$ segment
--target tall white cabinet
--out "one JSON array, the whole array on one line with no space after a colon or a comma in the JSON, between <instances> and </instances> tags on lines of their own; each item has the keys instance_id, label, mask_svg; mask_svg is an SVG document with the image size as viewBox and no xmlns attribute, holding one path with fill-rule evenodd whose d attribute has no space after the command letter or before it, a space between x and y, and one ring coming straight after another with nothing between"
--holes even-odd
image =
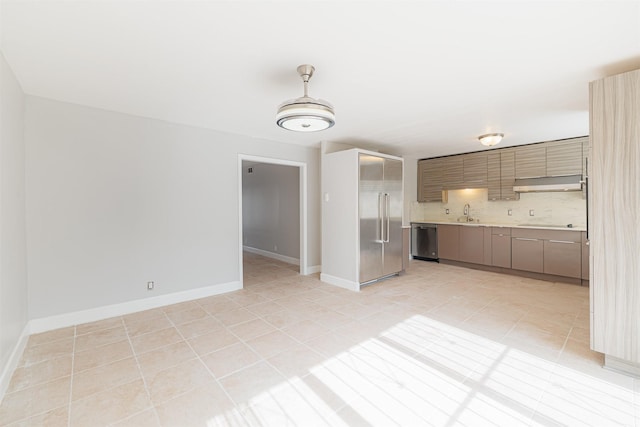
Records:
<instances>
[{"instance_id":1,"label":"tall white cabinet","mask_svg":"<svg viewBox=\"0 0 640 427\"><path fill-rule=\"evenodd\" d=\"M589 199L590 281L591 303L591 348L605 354L605 366L640 375L640 69L629 72L595 81L590 84L590 104Z\"/></svg>"},{"instance_id":2,"label":"tall white cabinet","mask_svg":"<svg viewBox=\"0 0 640 427\"><path fill-rule=\"evenodd\" d=\"M352 290L359 290L361 285L399 273L403 268L402 251L403 159L393 156L357 149L351 149L323 155L322 161L322 264L321 281Z\"/></svg>"}]
</instances>

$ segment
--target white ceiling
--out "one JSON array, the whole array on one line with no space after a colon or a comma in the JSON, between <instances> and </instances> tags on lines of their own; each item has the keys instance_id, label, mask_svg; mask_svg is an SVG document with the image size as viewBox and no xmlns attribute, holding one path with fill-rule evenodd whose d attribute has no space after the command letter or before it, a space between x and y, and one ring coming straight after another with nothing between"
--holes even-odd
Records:
<instances>
[{"instance_id":1,"label":"white ceiling","mask_svg":"<svg viewBox=\"0 0 640 427\"><path fill-rule=\"evenodd\" d=\"M99 108L295 144L314 145L321 141L352 142L423 157L480 150L476 137L484 132L505 132L503 146L588 135L588 81L640 67L640 1L308 1L161 1L155 0L1 1L1 48L26 93ZM310 96L329 100L336 108L337 124L327 131L305 134L282 130L275 125L275 113L279 103L302 95L302 84L295 67L311 62L317 69L310 83Z\"/></svg>"}]
</instances>

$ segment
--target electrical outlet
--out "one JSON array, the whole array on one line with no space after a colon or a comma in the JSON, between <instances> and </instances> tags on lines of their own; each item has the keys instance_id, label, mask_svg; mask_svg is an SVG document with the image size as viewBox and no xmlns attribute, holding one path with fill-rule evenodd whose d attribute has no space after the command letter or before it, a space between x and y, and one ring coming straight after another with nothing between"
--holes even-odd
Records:
<instances>
[{"instance_id":1,"label":"electrical outlet","mask_svg":"<svg viewBox=\"0 0 640 427\"><path fill-rule=\"evenodd\" d=\"M277 252L278 250L278 249L277 245L274 245L274 251Z\"/></svg>"},{"instance_id":2,"label":"electrical outlet","mask_svg":"<svg viewBox=\"0 0 640 427\"><path fill-rule=\"evenodd\" d=\"M147 281L147 290L153 290L155 285L153 281L149 281L148 283Z\"/></svg>"},{"instance_id":3,"label":"electrical outlet","mask_svg":"<svg viewBox=\"0 0 640 427\"><path fill-rule=\"evenodd\" d=\"M507 214L509 215L507 216L512 216L512 209L508 209Z\"/></svg>"},{"instance_id":4,"label":"electrical outlet","mask_svg":"<svg viewBox=\"0 0 640 427\"><path fill-rule=\"evenodd\" d=\"M534 216L534 211L535 210L531 209L529 211L529 216Z\"/></svg>"},{"instance_id":5,"label":"electrical outlet","mask_svg":"<svg viewBox=\"0 0 640 427\"><path fill-rule=\"evenodd\" d=\"M445 208L445 213L448 215L450 212L451 211L447 208L446 210Z\"/></svg>"}]
</instances>

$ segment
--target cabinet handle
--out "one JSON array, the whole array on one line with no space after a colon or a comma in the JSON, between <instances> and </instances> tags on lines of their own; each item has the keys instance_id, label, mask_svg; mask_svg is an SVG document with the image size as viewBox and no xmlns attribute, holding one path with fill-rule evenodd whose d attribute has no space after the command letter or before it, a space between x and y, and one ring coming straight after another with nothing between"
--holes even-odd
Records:
<instances>
[{"instance_id":1,"label":"cabinet handle","mask_svg":"<svg viewBox=\"0 0 640 427\"><path fill-rule=\"evenodd\" d=\"M539 241L539 239L527 238L514 238L515 240L530 241Z\"/></svg>"},{"instance_id":2,"label":"cabinet handle","mask_svg":"<svg viewBox=\"0 0 640 427\"><path fill-rule=\"evenodd\" d=\"M577 243L577 242L570 241L554 240L549 240L549 242L554 243L570 244Z\"/></svg>"}]
</instances>

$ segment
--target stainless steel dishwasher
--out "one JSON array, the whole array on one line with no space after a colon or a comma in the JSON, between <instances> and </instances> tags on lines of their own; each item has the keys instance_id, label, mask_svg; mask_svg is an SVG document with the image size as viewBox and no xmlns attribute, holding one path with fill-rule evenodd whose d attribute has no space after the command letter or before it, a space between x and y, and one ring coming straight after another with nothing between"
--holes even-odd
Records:
<instances>
[{"instance_id":1,"label":"stainless steel dishwasher","mask_svg":"<svg viewBox=\"0 0 640 427\"><path fill-rule=\"evenodd\" d=\"M437 225L428 223L411 223L411 252L412 258L417 259L433 261L438 261L437 230Z\"/></svg>"}]
</instances>

